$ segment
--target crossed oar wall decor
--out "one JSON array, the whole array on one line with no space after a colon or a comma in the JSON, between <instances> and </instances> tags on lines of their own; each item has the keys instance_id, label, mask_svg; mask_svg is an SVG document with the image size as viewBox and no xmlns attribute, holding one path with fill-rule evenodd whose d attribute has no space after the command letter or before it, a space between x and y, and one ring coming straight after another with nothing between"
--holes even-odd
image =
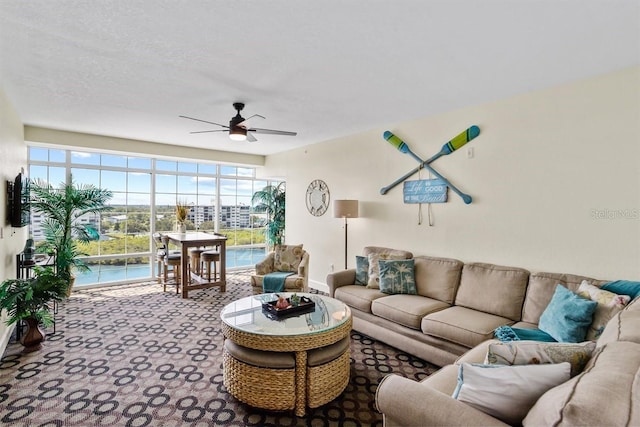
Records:
<instances>
[{"instance_id":1,"label":"crossed oar wall decor","mask_svg":"<svg viewBox=\"0 0 640 427\"><path fill-rule=\"evenodd\" d=\"M429 165L442 156L450 154L460 148L479 135L480 131L478 126L473 125L453 138L453 139L443 145L439 152L427 160L423 160L418 156L412 152L408 145L398 137L389 131L384 132L383 137L391 144L404 154L408 154L416 160L419 164L418 166L386 187L381 188L380 193L383 195L393 188L401 183L423 168L425 168L438 178L445 184L461 197L465 204L470 204L472 201L472 197L462 192L434 169Z\"/></svg>"}]
</instances>

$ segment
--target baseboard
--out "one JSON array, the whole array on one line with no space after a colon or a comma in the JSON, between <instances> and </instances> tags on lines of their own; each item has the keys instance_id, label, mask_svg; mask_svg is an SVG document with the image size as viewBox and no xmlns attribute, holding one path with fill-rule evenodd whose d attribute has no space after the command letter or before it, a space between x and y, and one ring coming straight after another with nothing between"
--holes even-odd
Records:
<instances>
[{"instance_id":1,"label":"baseboard","mask_svg":"<svg viewBox=\"0 0 640 427\"><path fill-rule=\"evenodd\" d=\"M321 292L329 293L329 288L327 284L326 283L309 280L309 287L317 290Z\"/></svg>"}]
</instances>

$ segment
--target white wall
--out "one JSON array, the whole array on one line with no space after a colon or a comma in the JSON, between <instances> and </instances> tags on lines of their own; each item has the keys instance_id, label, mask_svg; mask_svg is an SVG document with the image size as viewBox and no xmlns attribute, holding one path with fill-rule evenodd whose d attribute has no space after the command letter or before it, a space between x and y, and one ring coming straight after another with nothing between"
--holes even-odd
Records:
<instances>
[{"instance_id":1,"label":"white wall","mask_svg":"<svg viewBox=\"0 0 640 427\"><path fill-rule=\"evenodd\" d=\"M27 235L27 227L19 228L13 228L8 224L7 199L7 193L6 180L13 181L23 167L26 171L27 161L27 151L23 136L23 125L11 103L2 89L0 87L0 229L0 282L8 278L16 278L15 255L23 249ZM9 338L12 328L8 328L5 324L6 317L4 311L0 317L0 355L3 353Z\"/></svg>"},{"instance_id":2,"label":"white wall","mask_svg":"<svg viewBox=\"0 0 640 427\"><path fill-rule=\"evenodd\" d=\"M321 287L331 264L340 270L344 265L344 242L342 220L333 218L331 208L323 217L312 217L305 208L305 191L312 179L321 179L328 183L332 199L360 199L361 218L349 220L349 266L354 267L354 257L367 245L380 245L411 250L414 254L452 257L467 262L485 262L524 267L530 270L581 274L603 279L640 279L640 66L591 79L427 118L403 123L267 157L264 176L284 176L287 181L287 243L303 243L310 254L310 277L312 285ZM404 139L418 156L427 158L439 151L443 143L474 123L480 127L482 133L467 146L435 162L431 165L475 200L467 206L450 190L448 204L432 204L434 226L428 226L426 217L427 205L423 206L424 224L418 225L418 205L403 204L401 185L382 197L378 191L417 165L416 161L396 150L381 137L387 128ZM473 147L475 158L467 159L467 147Z\"/></svg>"}]
</instances>

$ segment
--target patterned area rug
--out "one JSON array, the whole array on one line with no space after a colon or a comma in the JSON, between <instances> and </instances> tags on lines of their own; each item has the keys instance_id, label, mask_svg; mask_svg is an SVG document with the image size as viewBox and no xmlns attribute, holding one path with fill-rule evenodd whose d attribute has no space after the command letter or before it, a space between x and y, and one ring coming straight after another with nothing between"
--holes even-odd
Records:
<instances>
[{"instance_id":1,"label":"patterned area rug","mask_svg":"<svg viewBox=\"0 0 640 427\"><path fill-rule=\"evenodd\" d=\"M351 334L351 381L340 397L324 406L309 411L304 418L295 417L292 412L267 412L247 406L226 392L222 378L222 336L219 325L219 312L228 302L251 294L247 271L228 275L227 293L221 294L217 288L194 291L186 301L172 291L164 292L156 282L78 291L59 307L55 335L50 327L42 351L22 355L22 346L12 340L0 362L0 424L26 426L338 426L382 426L382 416L375 410L374 397L377 385L386 374L393 372L419 381L436 370L435 366L355 332Z\"/></svg>"}]
</instances>

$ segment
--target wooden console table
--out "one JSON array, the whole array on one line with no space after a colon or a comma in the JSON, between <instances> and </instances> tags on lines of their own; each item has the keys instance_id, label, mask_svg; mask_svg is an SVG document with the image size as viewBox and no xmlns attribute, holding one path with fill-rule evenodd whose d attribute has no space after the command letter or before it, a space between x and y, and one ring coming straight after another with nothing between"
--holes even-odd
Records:
<instances>
[{"instance_id":1,"label":"wooden console table","mask_svg":"<svg viewBox=\"0 0 640 427\"><path fill-rule=\"evenodd\" d=\"M173 243L181 248L181 286L183 298L188 298L188 292L192 290L210 288L215 286L219 286L222 292L226 292L226 243L227 237L220 234L214 234L202 232L193 232L189 233L168 233L164 235ZM188 260L190 247L218 247L220 254L220 274L219 280L210 282L206 281L201 276L192 275L189 269L189 264ZM190 284L193 278L195 284Z\"/></svg>"}]
</instances>

